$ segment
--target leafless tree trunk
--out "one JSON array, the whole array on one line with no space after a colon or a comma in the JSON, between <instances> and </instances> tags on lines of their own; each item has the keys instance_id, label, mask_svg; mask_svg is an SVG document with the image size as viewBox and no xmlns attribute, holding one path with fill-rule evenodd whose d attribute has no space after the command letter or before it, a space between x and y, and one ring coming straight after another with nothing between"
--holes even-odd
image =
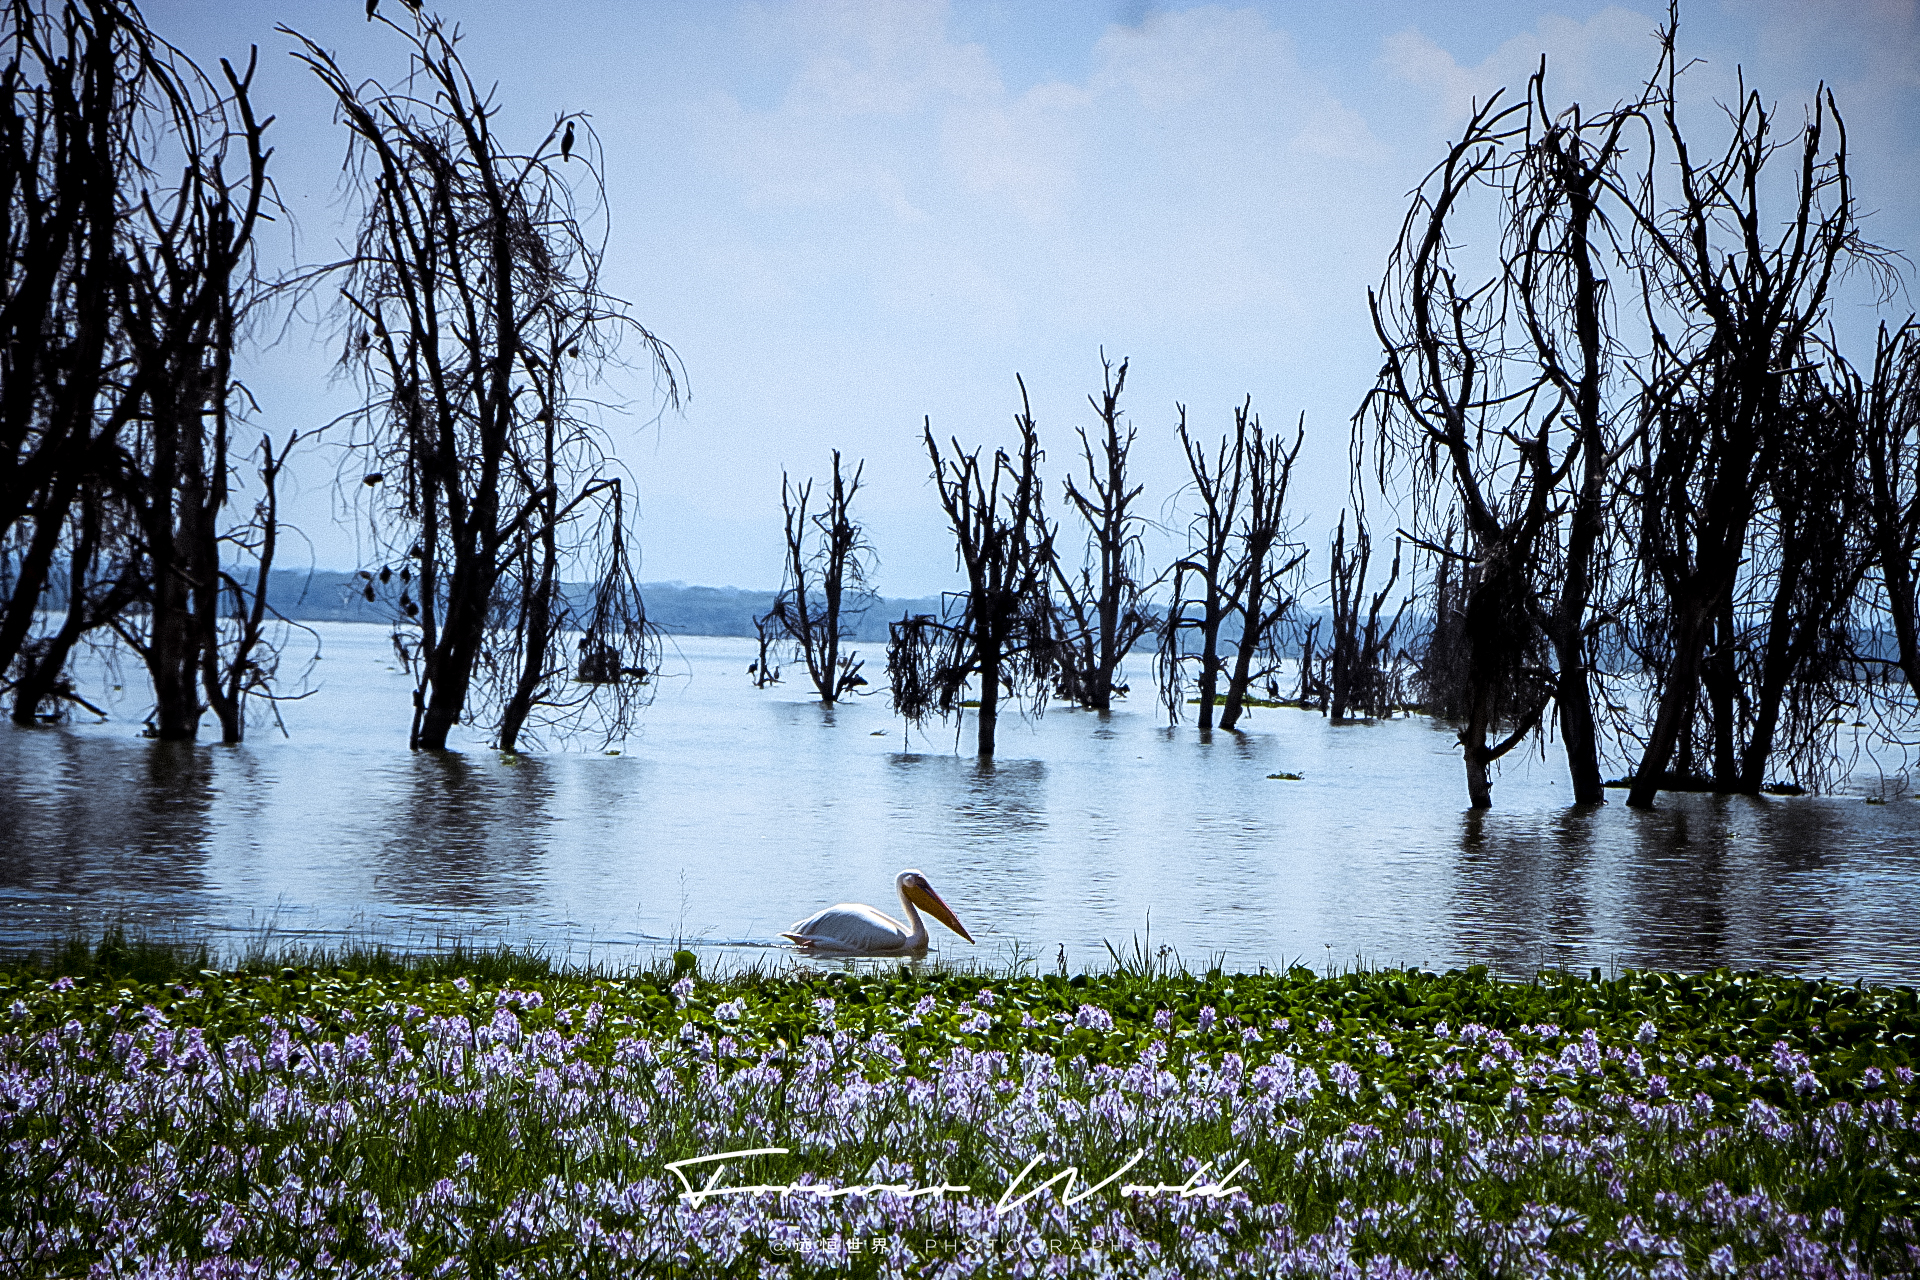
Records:
<instances>
[{"instance_id":1,"label":"leafless tree trunk","mask_svg":"<svg viewBox=\"0 0 1920 1280\"><path fill-rule=\"evenodd\" d=\"M23 549L0 626L0 668L19 651L64 533L69 595L67 617L55 633L35 642L16 694L15 717L30 721L49 692L73 697L61 669L81 633L110 625L142 655L155 688L154 735L188 739L197 733L202 675L215 690L225 675L218 601L223 588L220 550L232 540L218 528L229 502L227 435L233 398L232 354L251 281L251 237L269 197L265 128L250 107L251 58L244 75L222 60L223 86L151 31L133 5L94 0L54 6L17 0L4 9L5 43L12 46L0 115L8 285L0 464L0 518ZM240 739L239 717L222 716L227 741ZM250 650L261 644L257 627L240 642Z\"/></svg>"},{"instance_id":2,"label":"leafless tree trunk","mask_svg":"<svg viewBox=\"0 0 1920 1280\"><path fill-rule=\"evenodd\" d=\"M1187 430L1185 406L1179 406L1178 433L1193 481L1199 508L1190 522L1188 555L1174 565L1174 589L1161 640L1161 682L1171 719L1177 722L1184 695L1186 665L1198 665L1199 729L1213 728L1222 661L1220 647L1220 630L1234 611L1232 542L1239 527L1247 461L1247 430L1250 418L1250 401L1236 409L1234 434L1223 438L1211 460ZM1186 631L1198 631L1201 644L1197 655L1186 649ZM1190 596L1186 588L1189 576L1198 582ZM1198 605L1197 614L1186 614L1187 603Z\"/></svg>"},{"instance_id":3,"label":"leafless tree trunk","mask_svg":"<svg viewBox=\"0 0 1920 1280\"><path fill-rule=\"evenodd\" d=\"M1881 326L1870 378L1863 379L1851 369L1842 370L1841 391L1847 411L1860 433L1874 565L1880 579L1879 611L1892 629L1898 669L1915 698L1920 700L1920 620L1916 613L1915 563L1920 557L1920 327L1911 319L1891 333Z\"/></svg>"},{"instance_id":4,"label":"leafless tree trunk","mask_svg":"<svg viewBox=\"0 0 1920 1280\"><path fill-rule=\"evenodd\" d=\"M253 559L252 582L244 582L223 567L217 571L221 592L231 603L231 651L222 651L220 618L203 619L202 679L208 704L221 724L224 744L243 741L248 697L281 698L274 688L280 654L268 638L269 614L267 591L276 555L279 532L278 491L280 475L301 435L292 431L277 452L270 437L262 434L258 473L261 489L251 524L222 538L223 543L237 546Z\"/></svg>"},{"instance_id":5,"label":"leafless tree trunk","mask_svg":"<svg viewBox=\"0 0 1920 1280\"><path fill-rule=\"evenodd\" d=\"M1744 643L1735 603L1765 492L1800 413L1793 387L1837 272L1876 255L1859 237L1848 172L1845 130L1830 92L1819 95L1799 140L1800 162L1784 227L1765 194L1774 184L1765 167L1782 147L1759 93L1745 89L1729 114L1731 137L1717 158L1697 162L1680 127L1674 27L1662 32L1662 71L1645 177L1616 191L1633 220L1659 362L1643 396L1644 442L1637 476L1642 560L1657 595L1640 626L1670 635L1656 710L1627 803L1651 807L1705 694L1717 784L1734 791L1753 769L1737 760L1738 650Z\"/></svg>"},{"instance_id":6,"label":"leafless tree trunk","mask_svg":"<svg viewBox=\"0 0 1920 1280\"><path fill-rule=\"evenodd\" d=\"M1297 601L1287 585L1289 578L1306 558L1307 550L1289 541L1286 514L1286 497L1292 469L1304 441L1304 413L1291 450L1280 439L1266 440L1257 417L1252 418L1247 444L1248 499L1239 533L1239 554L1233 570L1232 601L1241 618L1241 629L1220 722L1222 730L1233 731L1243 713L1248 689L1255 677L1265 678L1280 665L1281 630ZM1250 412L1250 398L1239 413Z\"/></svg>"},{"instance_id":7,"label":"leafless tree trunk","mask_svg":"<svg viewBox=\"0 0 1920 1280\"><path fill-rule=\"evenodd\" d=\"M774 659L774 647L783 633L780 622L771 613L755 617L754 622L758 644L757 659L748 667L748 674L753 676L756 689L763 689L780 682L780 670Z\"/></svg>"},{"instance_id":8,"label":"leafless tree trunk","mask_svg":"<svg viewBox=\"0 0 1920 1280\"><path fill-rule=\"evenodd\" d=\"M1394 559L1387 583L1368 602L1365 589L1372 545L1363 518L1356 513L1354 542L1350 550L1346 545L1345 514L1343 510L1330 553L1330 594L1333 612L1329 690L1331 719L1340 721L1353 709L1365 716L1389 714L1395 709L1395 691L1399 682L1392 671L1394 639L1410 601L1404 599L1390 622L1383 629L1380 614L1401 575L1401 547L1396 539ZM1362 605L1367 606L1364 625L1361 620Z\"/></svg>"},{"instance_id":9,"label":"leafless tree trunk","mask_svg":"<svg viewBox=\"0 0 1920 1280\"><path fill-rule=\"evenodd\" d=\"M109 385L109 368L117 358L113 325L122 180L140 164L136 122L155 73L156 57L137 16L108 0L58 5L12 0L0 12L0 40L6 65L0 79L0 244L4 306L0 306L0 676L8 672L27 643L79 497L102 473L109 448L129 409L127 391ZM77 525L101 536L99 487L94 485ZM47 688L60 676L57 670L25 673ZM48 647L41 646L32 666L44 665ZM68 543L69 565L79 547Z\"/></svg>"},{"instance_id":10,"label":"leafless tree trunk","mask_svg":"<svg viewBox=\"0 0 1920 1280\"><path fill-rule=\"evenodd\" d=\"M1543 626L1556 654L1554 701L1576 804L1605 804L1594 709L1591 603L1604 568L1606 505L1621 446L1613 437L1608 389L1615 353L1609 318L1608 221L1601 205L1621 160L1623 133L1639 117L1639 104L1586 118L1577 104L1556 118L1546 103L1544 58L1529 87L1533 119L1544 126L1526 149L1516 179L1506 255L1520 313L1538 365L1569 410L1569 459L1577 458L1557 590Z\"/></svg>"},{"instance_id":11,"label":"leafless tree trunk","mask_svg":"<svg viewBox=\"0 0 1920 1280\"><path fill-rule=\"evenodd\" d=\"M808 515L813 481L794 487L783 473L782 499L786 544L786 582L767 616L755 620L763 635L775 627L793 644L795 657L804 663L823 704L833 705L867 684L856 653L841 654L840 644L851 636L852 622L873 600L866 586L869 549L860 526L851 518L850 505L860 486L864 463L858 464L850 479L843 474L841 454L834 450L831 486L825 511ZM819 539L811 551L807 545L809 528ZM764 677L766 658L764 643L760 665Z\"/></svg>"},{"instance_id":12,"label":"leafless tree trunk","mask_svg":"<svg viewBox=\"0 0 1920 1280\"><path fill-rule=\"evenodd\" d=\"M943 456L927 421L923 434L943 507L956 537L957 559L969 582L959 620L952 622L923 615L891 625L888 666L895 709L914 722L959 711L962 691L970 677L978 690L977 756L983 762L993 759L1002 687L1036 702L1043 698L1057 659L1048 587L1053 571L1053 534L1045 518L1039 467L1042 457L1023 379L1019 381L1023 406L1015 421L1020 437L1017 459L1001 449L983 466L978 447L969 454L953 439L951 457Z\"/></svg>"},{"instance_id":13,"label":"leafless tree trunk","mask_svg":"<svg viewBox=\"0 0 1920 1280\"><path fill-rule=\"evenodd\" d=\"M1402 464L1416 491L1416 518L1457 511L1466 529L1472 559L1463 614L1465 653L1464 725L1459 733L1471 807L1491 807L1491 765L1525 739L1539 723L1549 697L1533 577L1556 519L1555 495L1575 456L1553 448L1558 402L1539 413L1540 376L1513 359L1505 344L1505 298L1499 278L1464 287L1452 260L1461 205L1476 187L1503 191L1512 164L1507 151L1525 136L1524 105L1500 108L1498 94L1480 109L1416 196L1380 292L1368 296L1386 359L1377 384L1355 418L1356 447L1364 447L1363 424L1372 418L1383 482L1390 462ZM1504 385L1508 370L1519 372L1518 386Z\"/></svg>"},{"instance_id":14,"label":"leafless tree trunk","mask_svg":"<svg viewBox=\"0 0 1920 1280\"><path fill-rule=\"evenodd\" d=\"M241 597L242 650L234 676L251 688L260 669L247 674L260 635L239 581L223 576L221 522L231 501L229 444L234 401L244 394L232 375L233 350L250 289L252 236L269 198L265 125L252 111L249 94L254 68L251 58L244 76L223 60L224 94L189 64L168 76L180 91L172 99L172 138L182 162L179 186L159 190L143 181L132 196L119 322L145 393L130 453L122 462L117 484L132 509L144 589L145 627L119 627L146 663L156 696L152 732L164 742L195 738L208 694L220 711L224 742L240 742L245 728L238 697L228 698L221 642L221 597L229 590ZM244 168L237 185L228 181L227 165L236 150ZM279 470L269 446L268 469Z\"/></svg>"},{"instance_id":15,"label":"leafless tree trunk","mask_svg":"<svg viewBox=\"0 0 1920 1280\"><path fill-rule=\"evenodd\" d=\"M356 447L403 577L400 608L421 630L411 745L442 750L459 720L486 715L501 750L516 750L535 710L567 724L597 707L608 739L623 734L655 644L632 577L624 490L578 388L612 358L622 332L638 335L671 403L680 395L673 354L599 286L605 232L593 237L578 216L564 165L580 160L602 211L594 134L580 153L559 144L583 119L564 118L527 154L507 151L493 129L500 108L477 90L441 20L416 14L409 29L379 18L408 44L413 74L394 90L350 79L324 50L303 36L301 57L333 94L353 141L352 167L367 201L356 250L345 271L346 358L368 394ZM577 617L561 588L570 569L594 586L591 601ZM577 630L582 659L572 682L560 639Z\"/></svg>"},{"instance_id":16,"label":"leafless tree trunk","mask_svg":"<svg viewBox=\"0 0 1920 1280\"><path fill-rule=\"evenodd\" d=\"M1085 472L1084 488L1071 477L1066 482L1066 498L1088 527L1088 555L1093 562L1075 579L1056 561L1055 570L1068 629L1062 653L1061 692L1089 710L1108 711L1117 692L1119 667L1134 645L1153 630L1153 619L1145 608L1141 571L1140 526L1146 522L1131 509L1143 486L1130 485L1126 462L1136 433L1130 425L1122 434L1120 403L1129 363L1123 359L1117 370L1103 356L1104 384L1101 396L1088 398L1102 424L1097 445L1082 428L1079 433Z\"/></svg>"}]
</instances>

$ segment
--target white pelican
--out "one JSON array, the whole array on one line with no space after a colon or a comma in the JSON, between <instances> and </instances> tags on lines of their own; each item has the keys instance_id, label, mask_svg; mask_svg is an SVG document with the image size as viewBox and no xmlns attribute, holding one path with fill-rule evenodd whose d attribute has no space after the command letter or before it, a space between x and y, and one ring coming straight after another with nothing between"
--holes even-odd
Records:
<instances>
[{"instance_id":1,"label":"white pelican","mask_svg":"<svg viewBox=\"0 0 1920 1280\"><path fill-rule=\"evenodd\" d=\"M783 936L795 943L802 952L812 955L843 956L886 956L924 953L929 943L928 929L915 906L922 907L969 943L974 940L920 871L912 869L901 872L895 884L910 927L866 904L841 903L820 911L794 924Z\"/></svg>"}]
</instances>

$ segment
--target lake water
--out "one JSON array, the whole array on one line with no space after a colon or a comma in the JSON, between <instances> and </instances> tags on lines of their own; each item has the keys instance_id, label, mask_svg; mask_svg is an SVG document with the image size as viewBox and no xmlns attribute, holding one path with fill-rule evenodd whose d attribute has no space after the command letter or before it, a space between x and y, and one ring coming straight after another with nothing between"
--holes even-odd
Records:
<instances>
[{"instance_id":1,"label":"lake water","mask_svg":"<svg viewBox=\"0 0 1920 1280\"><path fill-rule=\"evenodd\" d=\"M1508 975L1543 967L1770 967L1848 979L1920 982L1920 800L1867 805L1862 793L1789 800L1663 795L1658 811L1570 810L1559 749L1506 765L1490 813L1468 814L1452 731L1422 718L1333 726L1315 713L1257 709L1240 735L1167 728L1149 705L1102 716L1055 706L1034 722L1003 721L999 761L982 769L950 728L906 735L881 694L828 712L792 683L757 691L746 676L751 640L680 637L640 731L613 757L594 746L507 762L475 740L464 752L428 757L405 750L410 688L381 627L322 623L317 696L283 707L289 738L267 723L241 748L151 743L138 736L145 704L126 692L108 724L0 732L0 946L33 943L103 921L237 948L266 931L283 940L377 939L420 948L451 940L532 942L577 959L642 959L684 937L719 965L780 959L776 933L824 904L860 900L897 913L892 878L905 866L922 868L978 940L973 947L932 924L939 958L1003 964L1018 955L1094 968L1147 932L1196 968L1223 956L1226 967L1487 964Z\"/></svg>"}]
</instances>

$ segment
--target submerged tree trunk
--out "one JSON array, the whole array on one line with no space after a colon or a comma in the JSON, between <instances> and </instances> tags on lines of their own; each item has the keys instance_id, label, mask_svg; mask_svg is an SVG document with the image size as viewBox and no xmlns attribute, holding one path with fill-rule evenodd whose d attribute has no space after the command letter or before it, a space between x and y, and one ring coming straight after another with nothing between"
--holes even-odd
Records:
<instances>
[{"instance_id":1,"label":"submerged tree trunk","mask_svg":"<svg viewBox=\"0 0 1920 1280\"><path fill-rule=\"evenodd\" d=\"M1102 423L1097 445L1084 428L1079 431L1085 474L1084 485L1069 477L1064 488L1068 501L1088 528L1088 555L1095 563L1082 569L1077 583L1056 559L1055 576L1063 594L1072 634L1063 635L1062 690L1089 710L1108 712L1118 689L1119 667L1135 644L1153 628L1152 620L1142 606L1143 589L1140 583L1140 527L1146 522L1131 510L1143 487L1128 481L1128 458L1136 434L1132 427L1121 433L1119 404L1129 365L1124 359L1117 369L1103 357L1104 382L1101 396L1088 399Z\"/></svg>"},{"instance_id":2,"label":"submerged tree trunk","mask_svg":"<svg viewBox=\"0 0 1920 1280\"><path fill-rule=\"evenodd\" d=\"M1170 717L1177 720L1186 664L1198 661L1199 729L1212 730L1221 672L1220 631L1234 610L1232 540L1238 532L1248 459L1246 434L1249 407L1236 406L1234 434L1223 437L1211 461L1187 430L1185 406L1179 406L1178 434L1201 507L1189 524L1189 554L1176 564L1176 596L1162 640L1162 669ZM1199 581L1199 615L1185 616L1180 590L1189 574ZM1185 652L1185 630L1198 630L1201 641L1199 654Z\"/></svg>"},{"instance_id":3,"label":"submerged tree trunk","mask_svg":"<svg viewBox=\"0 0 1920 1280\"><path fill-rule=\"evenodd\" d=\"M946 717L961 711L963 690L970 678L978 681L977 753L984 763L994 756L1001 690L1040 699L1056 672L1056 643L1049 590L1054 571L1052 535L1044 516L1039 468L1042 457L1024 381L1019 379L1023 410L1014 417L1020 438L1017 461L1001 449L983 466L979 448L967 453L953 440L951 457L943 455L926 420L923 435L943 509L955 538L957 557L967 580L962 616L956 622L925 615L907 618L889 628L888 669L894 707L916 724L932 713Z\"/></svg>"},{"instance_id":4,"label":"submerged tree trunk","mask_svg":"<svg viewBox=\"0 0 1920 1280\"><path fill-rule=\"evenodd\" d=\"M1267 441L1255 416L1248 445L1248 502L1240 535L1241 554L1235 578L1238 588L1236 604L1243 622L1220 724L1223 730L1233 731L1244 711L1248 688L1255 674L1253 665L1258 653L1268 654L1267 670L1278 664L1279 634L1296 601L1284 584L1306 557L1305 549L1287 541L1286 500L1292 468L1304 441L1304 413L1291 450L1278 439ZM1273 563L1275 557L1294 552L1282 565ZM1249 398L1241 414L1251 410Z\"/></svg>"},{"instance_id":5,"label":"submerged tree trunk","mask_svg":"<svg viewBox=\"0 0 1920 1280\"><path fill-rule=\"evenodd\" d=\"M989 761L995 756L1000 686L1000 661L998 652L989 648L982 649L978 675L980 683L976 731L976 750L979 761Z\"/></svg>"},{"instance_id":6,"label":"submerged tree trunk","mask_svg":"<svg viewBox=\"0 0 1920 1280\"><path fill-rule=\"evenodd\" d=\"M581 153L572 150L578 118L564 118L522 153L496 131L503 110L463 66L455 31L430 14L397 21L368 11L409 46L409 82L393 89L346 74L327 51L303 36L296 55L331 92L347 130L364 205L352 258L343 266L347 365L366 394L351 443L384 546L404 572L400 611L421 629L410 746L441 751L461 721L490 722L502 750L516 750L542 708L541 724L577 725L596 706L608 741L625 733L655 643L631 576L620 478L603 474L611 443L583 414L579 386L614 359L622 334L640 340L672 406L680 403L678 368L671 351L598 286L604 238L576 217L574 173L603 197L594 134ZM575 617L561 591L566 578L597 584L591 616ZM580 665L558 650L561 634L582 631Z\"/></svg>"},{"instance_id":7,"label":"submerged tree trunk","mask_svg":"<svg viewBox=\"0 0 1920 1280\"><path fill-rule=\"evenodd\" d=\"M1681 613L1681 623L1675 630L1673 658L1667 672L1652 729L1629 791L1628 806L1638 808L1651 808L1670 768L1684 727L1690 722L1700 679L1700 661L1705 642L1702 633L1710 623L1705 610L1696 605Z\"/></svg>"}]
</instances>

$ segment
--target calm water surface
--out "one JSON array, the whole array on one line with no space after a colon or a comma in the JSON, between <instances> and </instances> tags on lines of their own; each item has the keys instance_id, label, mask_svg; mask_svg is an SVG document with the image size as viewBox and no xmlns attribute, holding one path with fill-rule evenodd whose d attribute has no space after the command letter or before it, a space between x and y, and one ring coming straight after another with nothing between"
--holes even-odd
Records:
<instances>
[{"instance_id":1,"label":"calm water surface","mask_svg":"<svg viewBox=\"0 0 1920 1280\"><path fill-rule=\"evenodd\" d=\"M0 733L0 945L42 942L76 926L120 919L148 931L242 946L265 930L282 939L372 937L417 947L449 940L534 942L574 957L627 958L687 937L723 963L766 957L778 931L818 907L849 899L895 911L894 874L921 867L978 939L974 948L933 925L939 956L1003 963L1016 954L1088 968L1146 932L1194 966L1224 955L1226 966L1487 963L1506 974L1547 966L1764 966L1845 978L1920 982L1920 800L1867 806L1859 794L1790 800L1665 796L1657 812L1569 810L1559 754L1508 765L1495 788L1496 811L1468 815L1452 732L1423 718L1333 727L1315 713L1257 710L1243 736L1166 728L1147 706L1105 717L1054 707L1036 722L1003 724L1000 761L983 769L944 731L907 736L880 696L827 712L790 684L758 692L745 675L752 641L685 637L640 731L616 757L585 750L506 762L474 740L465 752L422 757L405 751L410 686L381 627L323 624L318 696L283 708L290 739L266 724L243 747L157 745L137 736L144 705L129 693L110 724Z\"/></svg>"}]
</instances>

